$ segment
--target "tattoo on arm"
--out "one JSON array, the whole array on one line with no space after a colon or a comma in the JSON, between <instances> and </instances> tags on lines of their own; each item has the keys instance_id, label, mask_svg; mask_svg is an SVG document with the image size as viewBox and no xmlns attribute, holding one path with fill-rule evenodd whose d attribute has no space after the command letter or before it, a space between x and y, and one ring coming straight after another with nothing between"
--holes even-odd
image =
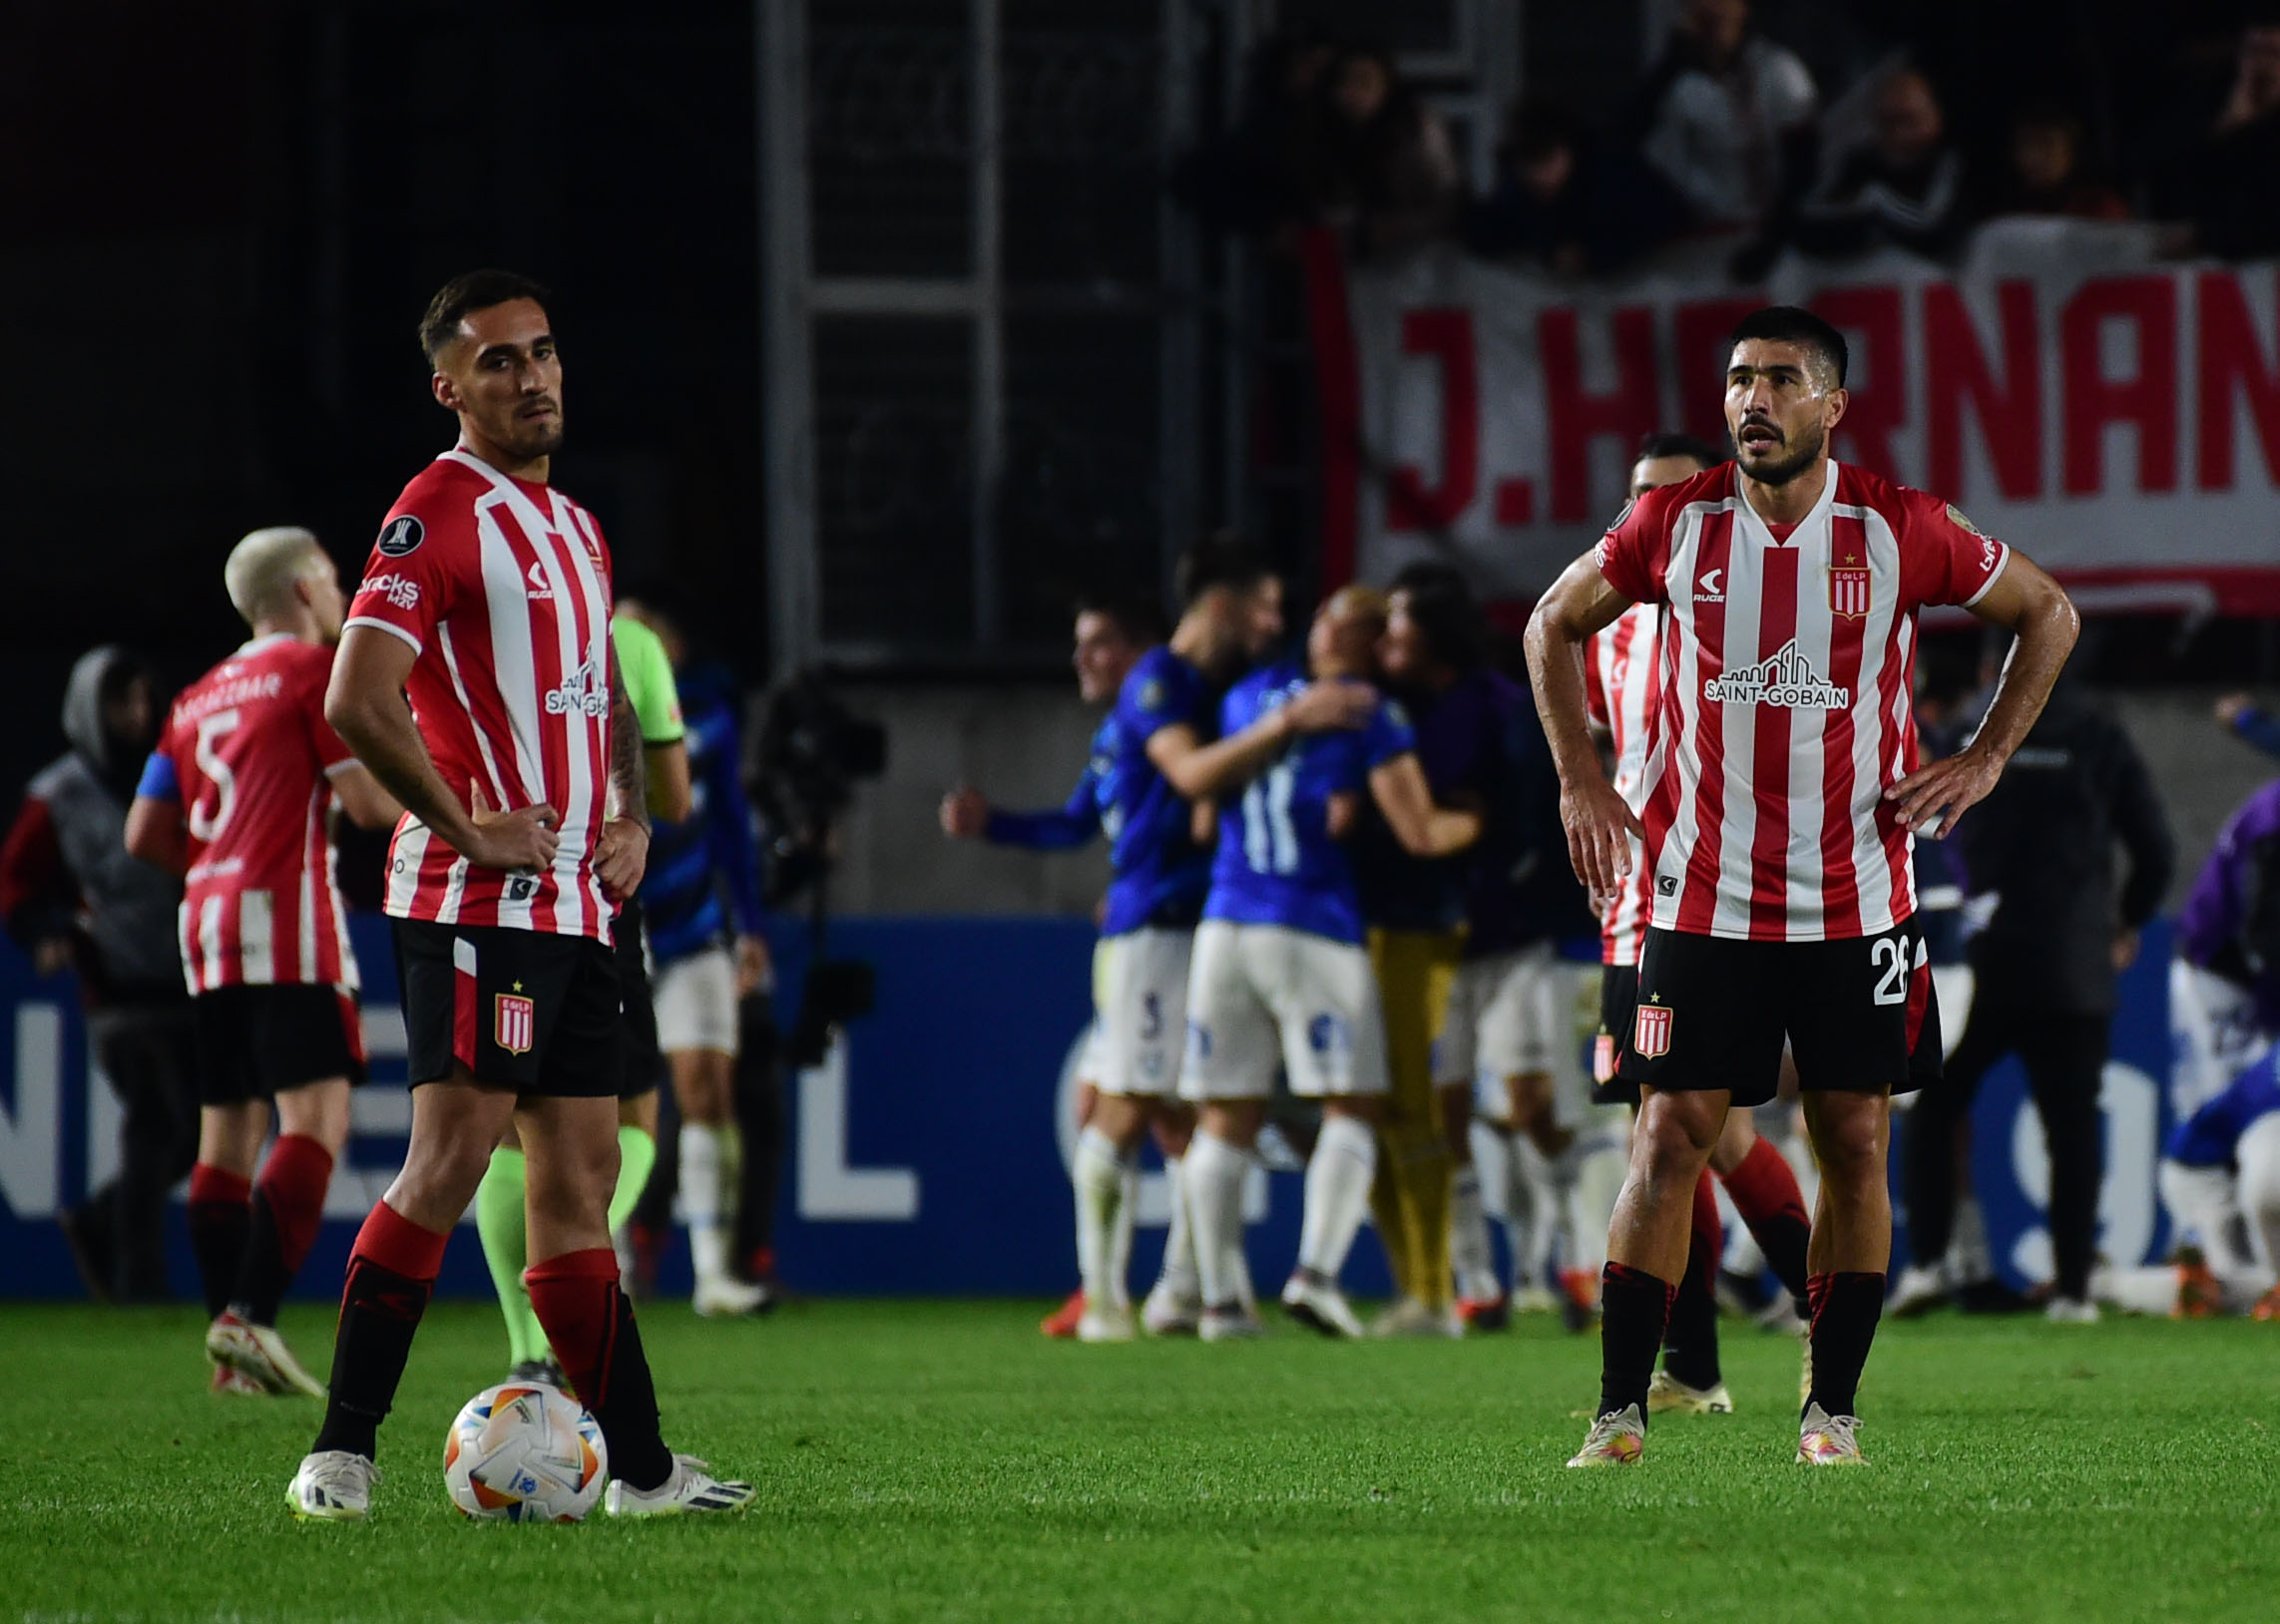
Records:
<instances>
[{"instance_id":1,"label":"tattoo on arm","mask_svg":"<svg viewBox=\"0 0 2280 1624\"><path fill-rule=\"evenodd\" d=\"M647 805L646 776L640 720L625 689L615 645L611 649L611 781L614 816L630 819L647 830L651 825Z\"/></svg>"}]
</instances>

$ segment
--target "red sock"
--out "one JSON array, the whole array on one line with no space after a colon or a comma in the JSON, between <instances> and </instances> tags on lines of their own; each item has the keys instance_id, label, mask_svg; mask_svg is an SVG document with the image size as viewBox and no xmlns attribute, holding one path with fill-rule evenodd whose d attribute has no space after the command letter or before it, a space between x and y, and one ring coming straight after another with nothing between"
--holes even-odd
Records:
<instances>
[{"instance_id":1,"label":"red sock","mask_svg":"<svg viewBox=\"0 0 2280 1624\"><path fill-rule=\"evenodd\" d=\"M612 1248L600 1247L562 1254L530 1267L523 1276L535 1312L574 1390L600 1425L608 1444L610 1471L640 1489L656 1488L673 1473L673 1459L662 1440L654 1384L630 1304L620 1288L617 1259Z\"/></svg>"},{"instance_id":2,"label":"red sock","mask_svg":"<svg viewBox=\"0 0 2280 1624\"><path fill-rule=\"evenodd\" d=\"M1794 1171L1775 1146L1761 1136L1739 1164L1721 1179L1772 1270L1793 1297L1807 1298L1807 1248L1811 1224Z\"/></svg>"},{"instance_id":3,"label":"red sock","mask_svg":"<svg viewBox=\"0 0 2280 1624\"><path fill-rule=\"evenodd\" d=\"M228 1307L246 1247L250 1221L250 1183L238 1173L201 1161L191 1170L186 1218L210 1319L219 1316Z\"/></svg>"},{"instance_id":4,"label":"red sock","mask_svg":"<svg viewBox=\"0 0 2280 1624\"><path fill-rule=\"evenodd\" d=\"M290 1134L278 1137L262 1169L254 1191L249 1232L233 1300L255 1325L273 1325L280 1302L311 1247L319 1226L334 1158L321 1142L306 1135Z\"/></svg>"},{"instance_id":5,"label":"red sock","mask_svg":"<svg viewBox=\"0 0 2280 1624\"><path fill-rule=\"evenodd\" d=\"M320 1140L307 1135L289 1134L277 1138L259 1174L259 1189L266 1198L276 1224L280 1256L287 1271L297 1271L309 1251L320 1226L324 1201L335 1160Z\"/></svg>"}]
</instances>

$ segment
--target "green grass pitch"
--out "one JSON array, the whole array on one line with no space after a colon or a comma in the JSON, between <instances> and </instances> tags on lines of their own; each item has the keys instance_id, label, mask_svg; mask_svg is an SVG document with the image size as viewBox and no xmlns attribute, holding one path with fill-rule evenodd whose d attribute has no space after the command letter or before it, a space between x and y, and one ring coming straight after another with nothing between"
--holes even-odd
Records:
<instances>
[{"instance_id":1,"label":"green grass pitch","mask_svg":"<svg viewBox=\"0 0 2280 1624\"><path fill-rule=\"evenodd\" d=\"M469 1304L432 1312L382 1441L383 1482L369 1526L295 1525L282 1489L314 1426L312 1403L208 1396L192 1313L0 1308L7 1381L0 1424L0 1620L546 1620L1457 1619L1723 1620L2241 1619L2267 1614L2280 1591L2280 1326L2112 1321L2092 1329L1941 1318L1884 1330L1863 1396L1868 1470L1815 1472L1793 1465L1796 1344L1727 1324L1727 1371L1741 1414L1658 1422L1639 1469L1565 1471L1596 1390L1596 1343L1535 1320L1513 1335L1457 1343L1333 1345L1285 1331L1252 1346L1047 1344L1033 1329L1043 1304L814 1302L757 1323L701 1323L668 1303L643 1316L674 1442L760 1484L748 1517L557 1528L465 1523L443 1496L440 1443L459 1403L504 1374L496 1317ZM330 1316L296 1309L284 1329L321 1370Z\"/></svg>"}]
</instances>

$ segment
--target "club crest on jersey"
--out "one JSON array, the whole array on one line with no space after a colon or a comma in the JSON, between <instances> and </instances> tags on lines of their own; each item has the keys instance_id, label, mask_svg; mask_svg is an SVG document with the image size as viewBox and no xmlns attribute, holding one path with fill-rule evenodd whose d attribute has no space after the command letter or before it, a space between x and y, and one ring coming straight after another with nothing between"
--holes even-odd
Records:
<instances>
[{"instance_id":1,"label":"club crest on jersey","mask_svg":"<svg viewBox=\"0 0 2280 1624\"><path fill-rule=\"evenodd\" d=\"M424 527L416 516L405 514L396 518L385 527L376 544L377 551L387 558L401 558L416 550L424 539Z\"/></svg>"},{"instance_id":2,"label":"club crest on jersey","mask_svg":"<svg viewBox=\"0 0 2280 1624\"><path fill-rule=\"evenodd\" d=\"M1594 1048L1593 1071L1595 1081L1602 1086L1613 1081L1617 1071L1617 1057L1615 1039L1610 1033L1602 1031L1596 1036Z\"/></svg>"},{"instance_id":3,"label":"club crest on jersey","mask_svg":"<svg viewBox=\"0 0 2280 1624\"><path fill-rule=\"evenodd\" d=\"M1830 566L1828 570L1828 602L1832 612L1840 617L1861 618L1868 613L1871 606L1872 570L1866 566L1848 564Z\"/></svg>"},{"instance_id":4,"label":"club crest on jersey","mask_svg":"<svg viewBox=\"0 0 2280 1624\"><path fill-rule=\"evenodd\" d=\"M501 994L495 998L495 1044L510 1054L528 1053L535 1044L535 1002L529 997Z\"/></svg>"},{"instance_id":5,"label":"club crest on jersey","mask_svg":"<svg viewBox=\"0 0 2280 1624\"><path fill-rule=\"evenodd\" d=\"M1650 1059L1661 1057L1669 1052L1673 1012L1667 1007L1649 1004L1639 1006L1636 1012L1632 1048L1641 1058Z\"/></svg>"},{"instance_id":6,"label":"club crest on jersey","mask_svg":"<svg viewBox=\"0 0 2280 1624\"><path fill-rule=\"evenodd\" d=\"M1761 704L1786 708L1836 710L1851 707L1851 692L1821 677L1794 638L1761 662L1705 679L1702 691L1706 700L1717 703Z\"/></svg>"}]
</instances>

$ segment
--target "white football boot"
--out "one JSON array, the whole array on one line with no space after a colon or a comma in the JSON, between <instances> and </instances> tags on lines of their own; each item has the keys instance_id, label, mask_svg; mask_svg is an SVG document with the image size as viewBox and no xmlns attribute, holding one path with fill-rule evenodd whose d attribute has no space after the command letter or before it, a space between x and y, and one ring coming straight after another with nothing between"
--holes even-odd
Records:
<instances>
[{"instance_id":1,"label":"white football boot","mask_svg":"<svg viewBox=\"0 0 2280 1624\"><path fill-rule=\"evenodd\" d=\"M1415 1298L1405 1296L1398 1299L1369 1324L1369 1335L1374 1338L1430 1340L1458 1339L1464 1335L1464 1323L1453 1306L1437 1311Z\"/></svg>"},{"instance_id":2,"label":"white football boot","mask_svg":"<svg viewBox=\"0 0 2280 1624\"><path fill-rule=\"evenodd\" d=\"M1259 1339L1263 1334L1263 1327L1256 1314L1244 1306L1238 1305L1203 1309L1198 1321L1197 1336L1204 1343Z\"/></svg>"},{"instance_id":3,"label":"white football boot","mask_svg":"<svg viewBox=\"0 0 2280 1624\"><path fill-rule=\"evenodd\" d=\"M1200 1298L1176 1293L1165 1281L1159 1279L1143 1303L1140 1317L1142 1326L1148 1335L1155 1337L1196 1336L1202 1309Z\"/></svg>"},{"instance_id":4,"label":"white football boot","mask_svg":"<svg viewBox=\"0 0 2280 1624\"><path fill-rule=\"evenodd\" d=\"M1939 1266L1927 1267L1912 1265L1903 1270L1886 1309L1887 1315L1898 1320L1919 1316L1941 1306L1949 1300L1951 1292L1945 1269Z\"/></svg>"},{"instance_id":5,"label":"white football boot","mask_svg":"<svg viewBox=\"0 0 2280 1624\"><path fill-rule=\"evenodd\" d=\"M1600 1416L1595 1421L1582 1447L1566 1464L1571 1467L1626 1466L1636 1464L1643 1454L1645 1421L1636 1404Z\"/></svg>"},{"instance_id":6,"label":"white football boot","mask_svg":"<svg viewBox=\"0 0 2280 1624\"><path fill-rule=\"evenodd\" d=\"M287 1498L296 1516L303 1519L349 1521L365 1519L369 1512L371 1489L381 1481L381 1474L371 1458L343 1450L316 1451L305 1456L287 1488Z\"/></svg>"},{"instance_id":7,"label":"white football boot","mask_svg":"<svg viewBox=\"0 0 2280 1624\"><path fill-rule=\"evenodd\" d=\"M730 1276L698 1281L692 1294L691 1307L699 1317L741 1317L759 1315L772 1305L770 1295L765 1288Z\"/></svg>"},{"instance_id":8,"label":"white football boot","mask_svg":"<svg viewBox=\"0 0 2280 1624\"><path fill-rule=\"evenodd\" d=\"M1282 1306L1293 1319L1329 1337L1359 1339L1365 1335L1363 1326L1344 1296L1333 1283L1300 1271L1290 1277L1281 1295Z\"/></svg>"},{"instance_id":9,"label":"white football boot","mask_svg":"<svg viewBox=\"0 0 2280 1624\"><path fill-rule=\"evenodd\" d=\"M611 1516L640 1517L742 1510L753 1500L755 1491L750 1483L738 1480L720 1480L709 1475L706 1461L679 1452L674 1457L674 1471L664 1483L651 1490L638 1490L616 1478L608 1486L604 1505Z\"/></svg>"},{"instance_id":10,"label":"white football boot","mask_svg":"<svg viewBox=\"0 0 2280 1624\"><path fill-rule=\"evenodd\" d=\"M1692 1415L1731 1415L1734 1407L1728 1389L1722 1381L1710 1389L1695 1389L1673 1378L1665 1370L1657 1369L1650 1380L1646 1407L1647 1415L1675 1414Z\"/></svg>"},{"instance_id":11,"label":"white football boot","mask_svg":"<svg viewBox=\"0 0 2280 1624\"><path fill-rule=\"evenodd\" d=\"M1107 1303L1096 1305L1089 1300L1087 1308L1079 1319L1076 1335L1078 1341L1085 1343L1123 1343L1135 1340L1137 1333L1134 1313L1129 1304Z\"/></svg>"},{"instance_id":12,"label":"white football boot","mask_svg":"<svg viewBox=\"0 0 2280 1624\"><path fill-rule=\"evenodd\" d=\"M277 1395L297 1394L322 1400L327 1389L297 1362L275 1328L256 1325L228 1310L211 1324L205 1344L209 1357L217 1366L229 1369L259 1385L265 1392Z\"/></svg>"},{"instance_id":13,"label":"white football boot","mask_svg":"<svg viewBox=\"0 0 2280 1624\"><path fill-rule=\"evenodd\" d=\"M2046 1319L2051 1324L2083 1325L2097 1324L2100 1319L2100 1311L2096 1301L2054 1295L2049 1300L2046 1310Z\"/></svg>"},{"instance_id":14,"label":"white football boot","mask_svg":"<svg viewBox=\"0 0 2280 1624\"><path fill-rule=\"evenodd\" d=\"M1818 1466L1867 1464L1855 1436L1859 1418L1850 1416L1830 1417L1817 1403L1808 1406L1800 1423L1800 1438L1796 1462Z\"/></svg>"}]
</instances>

